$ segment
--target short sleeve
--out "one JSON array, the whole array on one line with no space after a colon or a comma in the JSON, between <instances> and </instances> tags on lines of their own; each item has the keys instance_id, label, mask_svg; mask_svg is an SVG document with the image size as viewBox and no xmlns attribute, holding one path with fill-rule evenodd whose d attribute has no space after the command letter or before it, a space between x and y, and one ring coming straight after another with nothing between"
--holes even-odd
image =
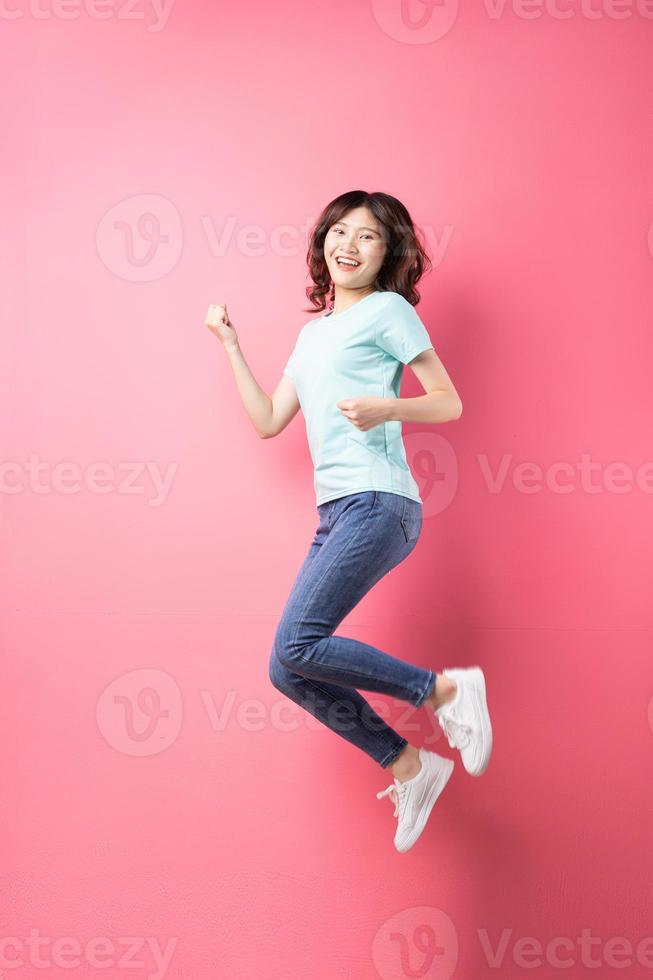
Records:
<instances>
[{"instance_id":1,"label":"short sleeve","mask_svg":"<svg viewBox=\"0 0 653 980\"><path fill-rule=\"evenodd\" d=\"M402 363L407 364L420 353L434 347L425 326L413 306L400 293L394 293L392 301L387 304L381 312L376 331L376 345Z\"/></svg>"}]
</instances>

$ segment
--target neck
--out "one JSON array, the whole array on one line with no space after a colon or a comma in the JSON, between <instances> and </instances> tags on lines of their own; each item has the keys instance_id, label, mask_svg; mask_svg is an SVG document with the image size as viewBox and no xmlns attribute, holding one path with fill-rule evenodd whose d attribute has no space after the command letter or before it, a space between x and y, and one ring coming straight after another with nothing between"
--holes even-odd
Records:
<instances>
[{"instance_id":1,"label":"neck","mask_svg":"<svg viewBox=\"0 0 653 980\"><path fill-rule=\"evenodd\" d=\"M336 285L335 288L334 305L331 311L334 314L342 312L349 307L367 296L377 291L374 287L370 285L361 287L358 289L351 289Z\"/></svg>"}]
</instances>

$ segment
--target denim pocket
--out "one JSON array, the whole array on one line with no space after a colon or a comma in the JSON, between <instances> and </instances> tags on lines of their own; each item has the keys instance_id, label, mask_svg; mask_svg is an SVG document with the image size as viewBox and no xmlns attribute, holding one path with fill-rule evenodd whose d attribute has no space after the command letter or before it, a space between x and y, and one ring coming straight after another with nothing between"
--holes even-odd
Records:
<instances>
[{"instance_id":1,"label":"denim pocket","mask_svg":"<svg viewBox=\"0 0 653 980\"><path fill-rule=\"evenodd\" d=\"M401 517L401 523L407 543L411 543L417 540L419 537L422 525L422 517Z\"/></svg>"},{"instance_id":2,"label":"denim pocket","mask_svg":"<svg viewBox=\"0 0 653 980\"><path fill-rule=\"evenodd\" d=\"M408 544L416 542L420 534L423 521L422 506L420 503L409 498L405 498L404 503L404 509L401 519L401 523L405 538Z\"/></svg>"}]
</instances>

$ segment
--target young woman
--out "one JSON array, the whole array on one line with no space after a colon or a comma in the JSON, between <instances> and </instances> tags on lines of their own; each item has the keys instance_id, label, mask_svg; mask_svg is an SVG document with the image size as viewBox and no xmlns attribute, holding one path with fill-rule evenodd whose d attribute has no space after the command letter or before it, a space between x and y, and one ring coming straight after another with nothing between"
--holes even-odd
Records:
<instances>
[{"instance_id":1,"label":"young woman","mask_svg":"<svg viewBox=\"0 0 653 980\"><path fill-rule=\"evenodd\" d=\"M415 286L430 263L405 205L388 194L351 191L328 203L312 231L307 258L313 285L306 290L314 313L325 310L325 295L330 292L330 311L304 324L271 399L258 385L246 364L225 305L211 305L205 323L223 342L243 405L262 439L278 435L302 408L312 460L319 524L277 625L270 663L270 679L274 686L393 774L393 782L376 797L390 796L398 822L393 843L404 853L416 842L453 769L453 761L410 743L383 720L355 688L384 693L435 712L451 746L459 749L465 770L476 777L485 771L492 751L492 730L487 707L484 676L480 667L443 669L440 673L406 662L369 644L333 633L339 624L375 583L413 551L422 527L422 500L406 459L401 430L402 422L438 423L460 418L462 403L414 308L420 298ZM409 364L426 392L417 398L399 398L403 366Z\"/></svg>"}]
</instances>

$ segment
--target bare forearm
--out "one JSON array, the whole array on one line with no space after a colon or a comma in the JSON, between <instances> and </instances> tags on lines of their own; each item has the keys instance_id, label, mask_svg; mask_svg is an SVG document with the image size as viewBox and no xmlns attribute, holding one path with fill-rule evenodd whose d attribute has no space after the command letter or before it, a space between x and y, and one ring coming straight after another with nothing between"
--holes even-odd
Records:
<instances>
[{"instance_id":1,"label":"bare forearm","mask_svg":"<svg viewBox=\"0 0 653 980\"><path fill-rule=\"evenodd\" d=\"M462 413L462 404L456 395L446 390L435 390L418 397L402 398L388 398L388 421L435 423L447 422L459 418Z\"/></svg>"},{"instance_id":2,"label":"bare forearm","mask_svg":"<svg viewBox=\"0 0 653 980\"><path fill-rule=\"evenodd\" d=\"M271 426L273 407L272 400L261 388L258 384L245 360L239 345L232 345L224 348L232 368L237 388L246 411L255 429L260 436L266 435Z\"/></svg>"}]
</instances>

